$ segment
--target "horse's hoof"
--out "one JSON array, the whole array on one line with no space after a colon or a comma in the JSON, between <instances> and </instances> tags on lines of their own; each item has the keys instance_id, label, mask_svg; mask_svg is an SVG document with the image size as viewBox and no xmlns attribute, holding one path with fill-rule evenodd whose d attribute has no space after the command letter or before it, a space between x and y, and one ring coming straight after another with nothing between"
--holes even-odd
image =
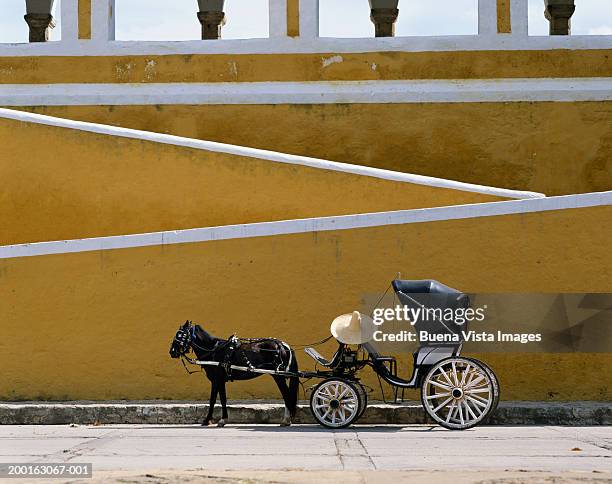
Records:
<instances>
[{"instance_id":1,"label":"horse's hoof","mask_svg":"<svg viewBox=\"0 0 612 484\"><path fill-rule=\"evenodd\" d=\"M227 424L226 423L224 419L222 419L218 421L217 426L218 427L223 427Z\"/></svg>"},{"instance_id":2,"label":"horse's hoof","mask_svg":"<svg viewBox=\"0 0 612 484\"><path fill-rule=\"evenodd\" d=\"M206 427L213 425L211 421L203 421L201 425L201 426Z\"/></svg>"},{"instance_id":3,"label":"horse's hoof","mask_svg":"<svg viewBox=\"0 0 612 484\"><path fill-rule=\"evenodd\" d=\"M280 425L282 427L286 427L291 426L291 422L281 422Z\"/></svg>"}]
</instances>

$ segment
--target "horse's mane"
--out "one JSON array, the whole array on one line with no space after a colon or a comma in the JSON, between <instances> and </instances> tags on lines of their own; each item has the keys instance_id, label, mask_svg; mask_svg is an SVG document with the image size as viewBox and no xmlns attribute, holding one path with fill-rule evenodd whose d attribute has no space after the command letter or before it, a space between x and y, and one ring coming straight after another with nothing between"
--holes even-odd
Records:
<instances>
[{"instance_id":1,"label":"horse's mane","mask_svg":"<svg viewBox=\"0 0 612 484\"><path fill-rule=\"evenodd\" d=\"M196 336L201 340L209 341L211 340L215 341L220 339L209 333L205 330L199 324L195 324L194 327L194 331Z\"/></svg>"}]
</instances>

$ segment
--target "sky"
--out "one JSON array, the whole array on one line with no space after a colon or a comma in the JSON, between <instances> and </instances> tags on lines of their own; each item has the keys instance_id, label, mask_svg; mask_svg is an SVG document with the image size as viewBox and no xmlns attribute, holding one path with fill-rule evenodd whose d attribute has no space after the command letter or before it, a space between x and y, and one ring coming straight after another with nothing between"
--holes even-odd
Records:
<instances>
[{"instance_id":1,"label":"sky","mask_svg":"<svg viewBox=\"0 0 612 484\"><path fill-rule=\"evenodd\" d=\"M118 40L184 40L200 38L200 26L196 16L197 0L116 0L116 35ZM452 35L477 33L477 0L400 0L400 13L396 27L396 35ZM373 37L373 26L369 18L368 0L320 0L320 35L326 37ZM223 30L223 38L255 38L268 36L268 0L226 0L227 23ZM573 34L592 35L612 34L612 0L576 0L576 11L572 19L572 30ZM0 20L0 42L27 42L28 31L23 16L25 12L25 0L1 0L3 8ZM548 24L543 15L543 0L529 0L530 35L548 35ZM57 26L52 32L52 40L59 40L61 33L60 14L61 0L56 0L55 13Z\"/></svg>"}]
</instances>

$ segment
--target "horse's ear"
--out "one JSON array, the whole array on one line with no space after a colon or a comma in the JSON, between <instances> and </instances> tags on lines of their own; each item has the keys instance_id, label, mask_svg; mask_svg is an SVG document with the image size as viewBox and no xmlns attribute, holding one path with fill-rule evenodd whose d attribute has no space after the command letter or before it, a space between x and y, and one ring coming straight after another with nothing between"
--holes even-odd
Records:
<instances>
[{"instance_id":1,"label":"horse's ear","mask_svg":"<svg viewBox=\"0 0 612 484\"><path fill-rule=\"evenodd\" d=\"M185 328L189 327L190 323L189 319L188 321L187 319L183 325L183 328Z\"/></svg>"}]
</instances>

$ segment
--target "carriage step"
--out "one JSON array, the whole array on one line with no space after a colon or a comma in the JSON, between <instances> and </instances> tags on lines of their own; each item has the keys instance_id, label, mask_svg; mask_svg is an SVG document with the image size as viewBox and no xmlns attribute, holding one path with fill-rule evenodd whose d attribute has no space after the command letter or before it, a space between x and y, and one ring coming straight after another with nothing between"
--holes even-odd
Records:
<instances>
[{"instance_id":1,"label":"carriage step","mask_svg":"<svg viewBox=\"0 0 612 484\"><path fill-rule=\"evenodd\" d=\"M312 358L318 363L326 367L330 367L333 363L331 362L325 358L313 348L312 347L308 347L304 349L305 353L309 355Z\"/></svg>"}]
</instances>

